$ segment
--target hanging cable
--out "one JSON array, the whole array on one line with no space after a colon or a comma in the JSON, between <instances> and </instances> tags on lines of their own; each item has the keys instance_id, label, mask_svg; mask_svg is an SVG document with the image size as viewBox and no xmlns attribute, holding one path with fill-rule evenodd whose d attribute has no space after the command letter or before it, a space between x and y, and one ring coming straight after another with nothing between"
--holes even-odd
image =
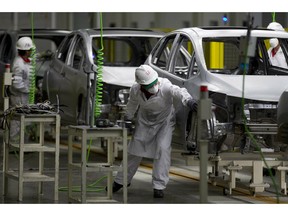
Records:
<instances>
[{"instance_id":1,"label":"hanging cable","mask_svg":"<svg viewBox=\"0 0 288 216\"><path fill-rule=\"evenodd\" d=\"M104 51L103 53L104 48L103 41L103 27L102 18L102 14L100 11L100 49L97 50L97 73L96 96L95 107L94 114L96 118L100 116L101 112L102 97L103 91L103 63L104 57L103 59Z\"/></svg>"},{"instance_id":2,"label":"hanging cable","mask_svg":"<svg viewBox=\"0 0 288 216\"><path fill-rule=\"evenodd\" d=\"M272 22L276 22L276 13L274 11L272 14Z\"/></svg>"},{"instance_id":3,"label":"hanging cable","mask_svg":"<svg viewBox=\"0 0 288 216\"><path fill-rule=\"evenodd\" d=\"M35 95L36 77L36 73L35 75L36 67L36 50L34 38L34 17L32 12L31 15L31 24L32 38L33 46L31 54L31 69L29 77L29 104L34 104L35 102Z\"/></svg>"},{"instance_id":4,"label":"hanging cable","mask_svg":"<svg viewBox=\"0 0 288 216\"><path fill-rule=\"evenodd\" d=\"M281 203L279 201L279 194L277 185L274 178L272 174L271 168L269 167L262 151L253 135L250 131L247 125L247 119L245 113L244 107L245 103L245 98L244 94L245 88L245 76L247 73L249 65L248 49L250 37L251 37L251 31L253 23L253 16L250 20L250 14L248 14L247 31L246 42L245 46L244 59L244 69L243 73L242 92L242 99L241 103L242 107L242 113L244 128L244 133L247 133L249 138L250 138L253 143L254 144L255 144L262 160L264 163L265 167L267 167L269 175L272 181L272 183L276 191L276 192L277 203Z\"/></svg>"},{"instance_id":5,"label":"hanging cable","mask_svg":"<svg viewBox=\"0 0 288 216\"><path fill-rule=\"evenodd\" d=\"M103 41L103 29L102 14L100 11L99 15L100 21L100 47L97 51L97 73L95 79L96 79L95 92L95 98L94 103L92 107L94 107L92 118L91 122L95 122L94 121L95 116L96 118L100 116L101 112L102 97L103 91L103 63L104 57L103 59L104 51L103 53L104 48ZM92 139L90 139L90 144L87 150L87 156L86 160L88 161L91 147ZM94 125L89 125L92 126Z\"/></svg>"},{"instance_id":6,"label":"hanging cable","mask_svg":"<svg viewBox=\"0 0 288 216\"><path fill-rule=\"evenodd\" d=\"M89 145L87 151L86 161L88 162L90 155L92 142L92 138L90 138Z\"/></svg>"},{"instance_id":7,"label":"hanging cable","mask_svg":"<svg viewBox=\"0 0 288 216\"><path fill-rule=\"evenodd\" d=\"M96 79L95 92L94 111L93 109L94 117L97 117L96 118L100 116L101 112L102 97L103 91L103 66L104 54L103 49L104 51L103 38L103 28L102 17L102 13L100 12L100 41L100 47L97 51L97 73L95 79ZM98 186L96 185L108 176L103 176L97 180L93 183L88 185L86 190L89 192L99 192L105 190L105 186ZM87 151L86 161L88 162L90 156L90 152L92 143L92 139L90 139L89 145ZM81 192L81 186L73 186L71 191L77 192ZM69 189L66 187L63 187L59 188L59 191L66 191Z\"/></svg>"}]
</instances>

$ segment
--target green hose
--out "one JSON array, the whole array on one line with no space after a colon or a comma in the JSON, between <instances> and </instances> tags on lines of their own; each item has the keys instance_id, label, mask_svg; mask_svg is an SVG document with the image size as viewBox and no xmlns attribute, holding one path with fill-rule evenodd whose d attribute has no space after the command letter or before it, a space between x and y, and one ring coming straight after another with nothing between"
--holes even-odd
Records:
<instances>
[{"instance_id":1,"label":"green hose","mask_svg":"<svg viewBox=\"0 0 288 216\"><path fill-rule=\"evenodd\" d=\"M269 175L272 181L272 183L276 191L276 195L277 203L279 203L279 194L277 185L274 178L272 174L271 168L269 167L262 151L261 150L260 146L258 144L257 140L256 140L254 135L251 133L249 128L247 125L247 119L245 113L244 104L245 106L245 95L244 97L245 89L245 77L247 73L248 67L245 65L248 65L248 62L246 62L248 58L248 52L249 40L251 36L251 31L253 22L250 23L250 16L248 16L248 23L247 38L245 48L245 60L243 76L242 89L242 98L241 102L242 110L242 115L243 119L244 129L246 133L254 145L256 146L259 153L263 162L264 162L265 167L267 167ZM275 13L273 13L272 16L273 17L273 21L275 21Z\"/></svg>"},{"instance_id":2,"label":"green hose","mask_svg":"<svg viewBox=\"0 0 288 216\"><path fill-rule=\"evenodd\" d=\"M35 95L36 77L35 73L36 69L36 49L34 41L34 20L33 13L31 13L31 21L32 39L33 45L34 45L32 49L31 56L32 62L31 60L32 65L31 72L29 76L29 104L34 104L35 102Z\"/></svg>"},{"instance_id":3,"label":"green hose","mask_svg":"<svg viewBox=\"0 0 288 216\"><path fill-rule=\"evenodd\" d=\"M272 22L276 22L276 13L274 11L272 14Z\"/></svg>"},{"instance_id":4,"label":"green hose","mask_svg":"<svg viewBox=\"0 0 288 216\"><path fill-rule=\"evenodd\" d=\"M100 36L101 42L100 49L98 49L97 54L97 75L96 94L95 107L94 111L94 115L96 118L100 116L101 112L102 97L103 91L103 63L104 57L103 59L104 51L103 53L104 48L103 41L103 28L102 17L102 13L100 13L100 32L101 38Z\"/></svg>"},{"instance_id":5,"label":"green hose","mask_svg":"<svg viewBox=\"0 0 288 216\"><path fill-rule=\"evenodd\" d=\"M101 186L97 184L99 184L105 179L107 179L107 176L103 176L101 177L94 182L88 185L87 184L86 191L89 192L100 192L105 190L105 186ZM75 192L81 192L82 190L81 191L81 186L72 186L72 191ZM58 190L61 191L68 191L68 187L59 187Z\"/></svg>"}]
</instances>

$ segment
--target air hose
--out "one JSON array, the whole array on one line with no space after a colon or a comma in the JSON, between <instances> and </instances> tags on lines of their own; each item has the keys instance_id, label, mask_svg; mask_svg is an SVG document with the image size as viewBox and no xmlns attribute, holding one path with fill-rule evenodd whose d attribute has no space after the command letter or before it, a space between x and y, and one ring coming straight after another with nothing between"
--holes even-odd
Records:
<instances>
[{"instance_id":1,"label":"air hose","mask_svg":"<svg viewBox=\"0 0 288 216\"><path fill-rule=\"evenodd\" d=\"M97 50L97 74L96 79L97 77L96 90L96 96L95 105L94 114L96 118L100 116L101 112L102 97L103 91L103 63L104 57L103 59L104 51L103 53L104 48L103 41L103 27L102 18L102 14L100 11L100 41L101 41L100 45L100 49Z\"/></svg>"},{"instance_id":2,"label":"air hose","mask_svg":"<svg viewBox=\"0 0 288 216\"><path fill-rule=\"evenodd\" d=\"M34 20L33 13L31 13L31 23L32 29L31 27L32 33L32 41L34 46L33 46L31 54L31 65L32 65L29 77L29 104L34 104L35 102L35 92L36 80L35 82L36 77L35 73L36 69L36 49L34 41Z\"/></svg>"},{"instance_id":3,"label":"air hose","mask_svg":"<svg viewBox=\"0 0 288 216\"><path fill-rule=\"evenodd\" d=\"M95 78L96 78L95 92L94 111L94 117L96 118L100 116L101 112L102 97L103 91L103 66L104 54L103 49L104 51L103 38L103 29L102 14L100 11L99 15L100 19L100 47L97 51L97 74ZM90 144L88 149L87 158L87 162L90 154L90 149L91 141L90 139ZM93 121L94 123L94 118Z\"/></svg>"},{"instance_id":4,"label":"air hose","mask_svg":"<svg viewBox=\"0 0 288 216\"><path fill-rule=\"evenodd\" d=\"M101 183L105 178L106 180L107 176L103 176L101 177L94 182L88 185L87 184L86 191L89 192L100 192L105 190L105 186L101 186L97 184ZM73 192L81 192L82 190L81 191L81 186L73 186L72 189ZM58 190L61 191L68 191L68 187L59 187Z\"/></svg>"},{"instance_id":5,"label":"air hose","mask_svg":"<svg viewBox=\"0 0 288 216\"><path fill-rule=\"evenodd\" d=\"M93 97L92 102L93 100L92 106L90 118L90 127L94 127L94 119L100 116L101 112L101 108L103 89L103 57L104 53L103 52L104 48L103 41L103 27L102 18L102 14L100 11L99 15L100 21L100 43L99 48L97 51L97 73L98 74L94 73L94 82L92 86L92 89L94 89L95 94L93 94ZM89 156L90 152L90 145L89 146L86 160L88 161ZM92 140L90 140L90 144L91 144Z\"/></svg>"},{"instance_id":6,"label":"air hose","mask_svg":"<svg viewBox=\"0 0 288 216\"><path fill-rule=\"evenodd\" d=\"M242 93L242 100L241 104L242 108L242 112L244 127L245 132L251 140L256 146L262 159L266 168L268 168L268 172L270 177L272 181L272 183L276 191L276 195L277 203L279 203L279 195L278 188L276 184L275 180L272 174L271 168L268 165L263 153L256 140L254 136L250 131L247 125L247 120L244 109L245 102L245 98L244 94L245 90L245 75L247 74L248 66L248 50L249 42L251 35L251 31L253 23L253 16L251 20L250 18L250 14L248 14L248 20L247 25L248 23L247 30L247 36L245 47L244 68L243 74ZM275 19L275 12L272 16L273 20Z\"/></svg>"},{"instance_id":7,"label":"air hose","mask_svg":"<svg viewBox=\"0 0 288 216\"><path fill-rule=\"evenodd\" d=\"M274 11L272 14L272 22L276 22L276 13Z\"/></svg>"}]
</instances>

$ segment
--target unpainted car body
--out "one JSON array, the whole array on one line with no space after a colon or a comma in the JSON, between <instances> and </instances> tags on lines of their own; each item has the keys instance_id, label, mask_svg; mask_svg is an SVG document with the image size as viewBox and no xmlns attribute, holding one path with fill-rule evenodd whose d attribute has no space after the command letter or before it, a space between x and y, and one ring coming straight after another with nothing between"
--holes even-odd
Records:
<instances>
[{"instance_id":1,"label":"unpainted car body","mask_svg":"<svg viewBox=\"0 0 288 216\"><path fill-rule=\"evenodd\" d=\"M242 150L247 146L248 136L246 126L250 129L250 133L263 140L265 146L274 148L277 130L277 105L281 94L288 86L288 69L271 65L267 53L270 38L278 38L287 62L288 56L288 33L264 29L253 29L249 31L243 27L209 27L205 28L196 27L176 30L169 33L159 41L147 59L146 63L156 70L161 77L166 77L174 84L186 88L195 99L199 99L200 85L207 85L213 104L213 118L207 124L210 142L209 152L213 153L221 150L229 135L233 135L233 140L230 144L232 149L238 143ZM194 152L197 148L196 128L197 124L193 118L194 114L184 107L179 102L175 101L177 124L173 139L175 143L183 144L187 150ZM246 44L250 44L247 48Z\"/></svg>"},{"instance_id":2,"label":"unpainted car body","mask_svg":"<svg viewBox=\"0 0 288 216\"><path fill-rule=\"evenodd\" d=\"M44 71L48 68L51 59L57 48L61 42L70 31L66 30L54 29L23 29L19 30L5 30L0 33L0 71L3 71L0 74L0 79L1 85L3 82L3 73L5 70L5 65L10 64L12 69L12 64L15 57L17 55L16 44L19 38L26 36L32 39L36 46L36 64L35 68L36 82L36 87L38 88L38 92L42 92L41 88ZM0 100L0 105L2 110L3 104L3 100ZM2 87L0 91L2 93Z\"/></svg>"},{"instance_id":3,"label":"unpainted car body","mask_svg":"<svg viewBox=\"0 0 288 216\"><path fill-rule=\"evenodd\" d=\"M90 125L94 123L92 117L94 110L92 111L93 98L96 84L94 80L98 81L101 79L103 86L96 90L96 98L102 95L101 112L97 118L108 119L114 124L121 118L120 113L128 98L129 89L135 81L135 69L139 66L144 63L156 42L165 34L163 33L150 30L122 28L104 28L102 32L101 29L80 29L74 31L66 37L60 46L50 66L49 70L45 73L43 83L43 92L52 103L60 105L61 125L68 125L70 124L79 125L83 124Z\"/></svg>"}]
</instances>

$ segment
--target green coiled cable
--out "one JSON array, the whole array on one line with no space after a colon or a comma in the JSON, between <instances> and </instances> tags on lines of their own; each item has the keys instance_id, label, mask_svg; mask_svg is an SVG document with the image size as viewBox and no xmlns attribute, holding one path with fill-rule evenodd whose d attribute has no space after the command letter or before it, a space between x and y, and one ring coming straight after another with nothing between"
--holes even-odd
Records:
<instances>
[{"instance_id":1,"label":"green coiled cable","mask_svg":"<svg viewBox=\"0 0 288 216\"><path fill-rule=\"evenodd\" d=\"M34 17L32 12L31 14L31 19L32 41L34 46L33 46L31 54L31 65L32 65L29 77L29 104L34 104L35 102L35 95L36 77L35 73L36 69L36 49L34 41Z\"/></svg>"},{"instance_id":2,"label":"green coiled cable","mask_svg":"<svg viewBox=\"0 0 288 216\"><path fill-rule=\"evenodd\" d=\"M96 78L97 78L96 90L95 94L96 94L95 106L94 111L94 115L96 118L100 116L101 112L102 97L103 91L103 64L104 56L103 58L104 53L103 36L103 27L102 18L102 14L100 11L100 41L101 41L100 45L100 49L97 50L97 74Z\"/></svg>"}]
</instances>

